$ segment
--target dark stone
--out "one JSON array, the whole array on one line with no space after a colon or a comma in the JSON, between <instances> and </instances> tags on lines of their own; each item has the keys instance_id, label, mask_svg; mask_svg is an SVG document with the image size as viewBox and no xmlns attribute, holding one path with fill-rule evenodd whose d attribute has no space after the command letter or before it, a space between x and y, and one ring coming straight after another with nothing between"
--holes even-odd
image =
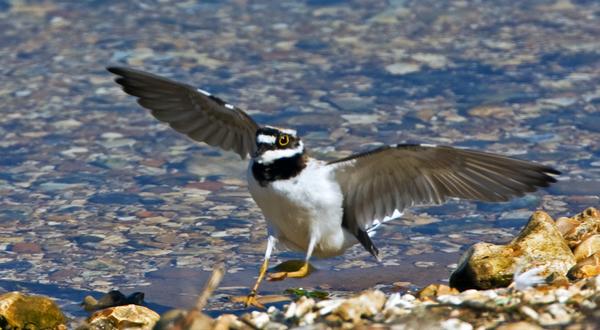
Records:
<instances>
[{"instance_id":1,"label":"dark stone","mask_svg":"<svg viewBox=\"0 0 600 330\"><path fill-rule=\"evenodd\" d=\"M135 204L140 203L141 199L140 196L134 194L115 192L117 193L99 193L92 196L88 199L89 202L101 204L117 204L124 205Z\"/></svg>"},{"instance_id":2,"label":"dark stone","mask_svg":"<svg viewBox=\"0 0 600 330\"><path fill-rule=\"evenodd\" d=\"M333 6L343 4L347 2L344 0L307 0L307 5L312 6Z\"/></svg>"},{"instance_id":3,"label":"dark stone","mask_svg":"<svg viewBox=\"0 0 600 330\"><path fill-rule=\"evenodd\" d=\"M25 271L28 270L34 266L30 262L24 261L10 261L5 263L0 263L0 270Z\"/></svg>"},{"instance_id":4,"label":"dark stone","mask_svg":"<svg viewBox=\"0 0 600 330\"><path fill-rule=\"evenodd\" d=\"M304 40L299 40L295 45L295 47L301 50L308 51L319 51L328 48L328 44L324 42L318 40L312 39L302 39Z\"/></svg>"}]
</instances>

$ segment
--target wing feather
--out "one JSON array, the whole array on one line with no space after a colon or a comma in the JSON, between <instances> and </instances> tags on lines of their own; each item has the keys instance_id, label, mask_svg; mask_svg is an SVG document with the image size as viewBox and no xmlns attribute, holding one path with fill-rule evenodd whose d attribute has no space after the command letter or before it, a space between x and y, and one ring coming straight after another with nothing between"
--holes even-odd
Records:
<instances>
[{"instance_id":1,"label":"wing feather","mask_svg":"<svg viewBox=\"0 0 600 330\"><path fill-rule=\"evenodd\" d=\"M335 177L341 188L344 198L344 226L356 235L358 229L366 229L372 225L374 220L392 215L395 210L401 211L413 205L440 204L450 198L459 198L492 202L502 201L534 191L540 187L545 187L557 180L553 176L561 173L550 167L536 163L488 153L442 146L399 145L394 147L384 147L331 162L327 165L334 168Z\"/></svg>"},{"instance_id":2,"label":"wing feather","mask_svg":"<svg viewBox=\"0 0 600 330\"><path fill-rule=\"evenodd\" d=\"M220 147L225 150L233 150L243 158L255 151L255 135L259 126L250 116L240 109L227 104L218 98L202 92L191 86L149 73L124 67L110 67L106 70L119 76L115 81L122 86L123 91L138 98L138 103L143 107L151 110L152 115L162 122L166 122L174 129L197 141Z\"/></svg>"}]
</instances>

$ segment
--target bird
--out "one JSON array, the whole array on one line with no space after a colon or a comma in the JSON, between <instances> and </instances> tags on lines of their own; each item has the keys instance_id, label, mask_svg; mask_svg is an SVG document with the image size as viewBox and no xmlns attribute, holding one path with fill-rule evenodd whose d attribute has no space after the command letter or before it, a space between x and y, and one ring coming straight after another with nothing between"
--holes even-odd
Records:
<instances>
[{"instance_id":1,"label":"bird","mask_svg":"<svg viewBox=\"0 0 600 330\"><path fill-rule=\"evenodd\" d=\"M193 140L237 153L243 160L249 157L247 172L248 190L263 214L267 225L267 246L256 282L244 301L246 305L262 306L257 299L259 286L265 277L273 250L281 247L304 253L304 259L298 269L269 273L269 280L305 277L310 273L310 257L326 258L341 255L350 247L359 244L374 257L379 259L379 251L373 241L372 232L385 220L390 220L412 206L441 204L450 199L463 199L490 202L503 202L557 182L555 176L561 172L543 164L487 152L443 145L403 143L383 146L331 161L320 160L311 156L302 139L294 129L259 124L243 110L202 89L150 73L131 68L111 66L106 69L116 75L115 82L119 84L124 92L136 97L139 104L150 111L153 116Z\"/></svg>"}]
</instances>

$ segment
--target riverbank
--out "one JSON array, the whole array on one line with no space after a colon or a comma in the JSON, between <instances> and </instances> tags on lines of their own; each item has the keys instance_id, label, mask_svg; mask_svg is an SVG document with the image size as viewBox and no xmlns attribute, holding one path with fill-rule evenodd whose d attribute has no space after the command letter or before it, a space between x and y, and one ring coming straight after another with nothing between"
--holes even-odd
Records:
<instances>
[{"instance_id":1,"label":"riverbank","mask_svg":"<svg viewBox=\"0 0 600 330\"><path fill-rule=\"evenodd\" d=\"M125 296L115 290L98 300L88 297L82 306L92 314L86 319L67 320L57 305L47 298L8 293L0 296L0 325L3 329L23 328L25 324L35 324L39 327L59 329L69 328L86 329L233 329L285 329L299 327L314 329L346 329L358 327L406 329L534 329L549 328L592 329L600 320L600 313L597 308L600 303L600 243L600 212L591 207L578 214L553 220L546 212L538 211L533 213L528 223L512 241L504 245L477 243L464 254L449 283L463 291L441 284L431 284L419 290L385 293L376 289L370 289L345 298L320 291L288 290L285 295L262 296L262 301L269 307L265 310L252 310L237 314L225 313L212 317L201 312L224 275L223 267L217 267L198 298L195 307L189 310L171 310L161 316L143 305L143 292ZM476 250L483 244L496 254L489 257L483 256ZM268 304L289 299L290 303L276 307ZM501 258L504 268L498 268L497 258Z\"/></svg>"}]
</instances>

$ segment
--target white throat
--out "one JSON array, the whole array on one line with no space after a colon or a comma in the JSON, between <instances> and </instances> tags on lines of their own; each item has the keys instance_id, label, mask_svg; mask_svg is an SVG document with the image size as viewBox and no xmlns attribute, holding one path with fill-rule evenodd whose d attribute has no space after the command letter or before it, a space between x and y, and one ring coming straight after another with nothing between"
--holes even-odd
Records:
<instances>
[{"instance_id":1,"label":"white throat","mask_svg":"<svg viewBox=\"0 0 600 330\"><path fill-rule=\"evenodd\" d=\"M265 152L261 155L256 158L256 162L266 165L270 164L279 159L292 157L303 153L304 151L303 142L299 140L299 144L296 148L290 149L269 150Z\"/></svg>"}]
</instances>

